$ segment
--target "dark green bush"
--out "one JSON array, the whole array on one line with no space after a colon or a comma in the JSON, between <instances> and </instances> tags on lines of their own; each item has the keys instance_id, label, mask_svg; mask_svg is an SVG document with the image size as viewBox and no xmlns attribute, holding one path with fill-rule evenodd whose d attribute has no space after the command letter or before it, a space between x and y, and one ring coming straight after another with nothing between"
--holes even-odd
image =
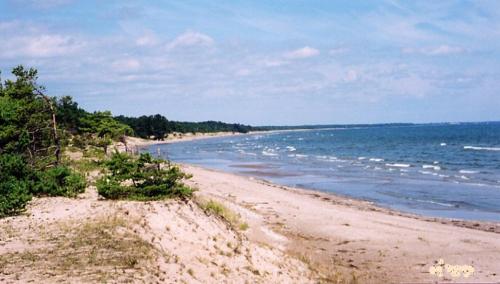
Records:
<instances>
[{"instance_id":1,"label":"dark green bush","mask_svg":"<svg viewBox=\"0 0 500 284\"><path fill-rule=\"evenodd\" d=\"M31 195L29 191L30 187L30 184L26 178L28 175L29 171L22 157L18 155L6 154L2 154L0 157L0 217L16 214L23 211L26 205L31 199Z\"/></svg>"},{"instance_id":2,"label":"dark green bush","mask_svg":"<svg viewBox=\"0 0 500 284\"><path fill-rule=\"evenodd\" d=\"M118 153L114 153L111 158L106 164L109 174L103 177L97 181L97 188L100 195L108 199L154 200L166 198L188 198L192 196L193 190L181 181L190 178L177 167L169 164L162 160L154 159L148 154L141 154L140 157L133 157L127 154Z\"/></svg>"},{"instance_id":3,"label":"dark green bush","mask_svg":"<svg viewBox=\"0 0 500 284\"><path fill-rule=\"evenodd\" d=\"M77 173L72 171L70 168L63 166L58 166L36 174L35 178L36 182L33 187L32 193L39 196L59 196L74 197L85 191L86 181L84 177Z\"/></svg>"}]
</instances>

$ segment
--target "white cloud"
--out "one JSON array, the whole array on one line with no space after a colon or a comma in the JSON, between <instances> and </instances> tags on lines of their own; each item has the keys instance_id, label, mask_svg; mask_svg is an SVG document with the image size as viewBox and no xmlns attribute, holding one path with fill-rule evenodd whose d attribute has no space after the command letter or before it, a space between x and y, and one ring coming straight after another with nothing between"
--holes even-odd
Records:
<instances>
[{"instance_id":1,"label":"white cloud","mask_svg":"<svg viewBox=\"0 0 500 284\"><path fill-rule=\"evenodd\" d=\"M404 53L411 54L422 54L431 56L446 55L457 54L465 52L465 49L460 47L454 46L444 45L440 45L440 46L429 48L406 48L402 49L403 54Z\"/></svg>"},{"instance_id":2,"label":"white cloud","mask_svg":"<svg viewBox=\"0 0 500 284\"><path fill-rule=\"evenodd\" d=\"M284 55L286 58L293 59L300 59L312 57L316 56L320 54L320 51L314 48L308 47L310 46L305 46L305 47L289 52Z\"/></svg>"},{"instance_id":3,"label":"white cloud","mask_svg":"<svg viewBox=\"0 0 500 284\"><path fill-rule=\"evenodd\" d=\"M464 49L460 47L457 47L445 45L442 45L435 48L431 49L427 51L427 54L432 55L440 55L453 54L460 53L464 52Z\"/></svg>"},{"instance_id":4,"label":"white cloud","mask_svg":"<svg viewBox=\"0 0 500 284\"><path fill-rule=\"evenodd\" d=\"M67 36L47 34L43 34L38 36L29 36L15 37L4 43L4 45L0 51L0 57L8 58L17 57L28 57L37 58L61 56L72 54L76 52L82 48L84 44L71 37Z\"/></svg>"},{"instance_id":5,"label":"white cloud","mask_svg":"<svg viewBox=\"0 0 500 284\"><path fill-rule=\"evenodd\" d=\"M350 71L349 69L344 77L344 81L347 82L353 82L357 80L358 78L358 72L356 72L356 70L351 69Z\"/></svg>"},{"instance_id":6,"label":"white cloud","mask_svg":"<svg viewBox=\"0 0 500 284\"><path fill-rule=\"evenodd\" d=\"M123 59L117 60L112 63L112 68L116 71L122 72L133 71L137 70L141 67L141 63L137 60L132 58L126 58L128 59Z\"/></svg>"},{"instance_id":7,"label":"white cloud","mask_svg":"<svg viewBox=\"0 0 500 284\"><path fill-rule=\"evenodd\" d=\"M39 8L46 9L64 5L71 3L74 0L10 0L13 2L20 5L27 5L35 8Z\"/></svg>"},{"instance_id":8,"label":"white cloud","mask_svg":"<svg viewBox=\"0 0 500 284\"><path fill-rule=\"evenodd\" d=\"M167 49L172 49L184 47L189 47L198 46L209 47L213 45L214 45L214 41L210 36L200 33L191 31L187 31L177 37L167 45Z\"/></svg>"},{"instance_id":9,"label":"white cloud","mask_svg":"<svg viewBox=\"0 0 500 284\"><path fill-rule=\"evenodd\" d=\"M137 46L152 46L157 44L158 42L158 40L156 36L152 32L148 32L143 35L137 38L135 42Z\"/></svg>"}]
</instances>

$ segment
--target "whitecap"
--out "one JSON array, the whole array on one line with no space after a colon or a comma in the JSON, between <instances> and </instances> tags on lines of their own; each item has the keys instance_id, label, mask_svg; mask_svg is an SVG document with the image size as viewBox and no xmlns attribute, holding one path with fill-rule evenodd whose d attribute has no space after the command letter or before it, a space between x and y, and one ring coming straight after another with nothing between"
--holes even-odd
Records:
<instances>
[{"instance_id":1,"label":"whitecap","mask_svg":"<svg viewBox=\"0 0 500 284\"><path fill-rule=\"evenodd\" d=\"M422 165L422 168L425 169L432 169L436 171L442 170L441 169L441 167L433 165Z\"/></svg>"},{"instance_id":2,"label":"whitecap","mask_svg":"<svg viewBox=\"0 0 500 284\"><path fill-rule=\"evenodd\" d=\"M500 151L500 147L486 147L470 146L464 146L463 148L466 150L477 150L494 151Z\"/></svg>"},{"instance_id":3,"label":"whitecap","mask_svg":"<svg viewBox=\"0 0 500 284\"><path fill-rule=\"evenodd\" d=\"M303 158L308 157L308 155L298 154L294 155L299 158Z\"/></svg>"},{"instance_id":4,"label":"whitecap","mask_svg":"<svg viewBox=\"0 0 500 284\"><path fill-rule=\"evenodd\" d=\"M286 146L287 149L289 149L287 150L291 152L296 151L296 148L292 146Z\"/></svg>"},{"instance_id":5,"label":"whitecap","mask_svg":"<svg viewBox=\"0 0 500 284\"><path fill-rule=\"evenodd\" d=\"M447 146L447 144L445 143L440 143L440 146Z\"/></svg>"},{"instance_id":6,"label":"whitecap","mask_svg":"<svg viewBox=\"0 0 500 284\"><path fill-rule=\"evenodd\" d=\"M460 170L459 173L464 174L474 174L478 173L478 171L468 170Z\"/></svg>"},{"instance_id":7,"label":"whitecap","mask_svg":"<svg viewBox=\"0 0 500 284\"><path fill-rule=\"evenodd\" d=\"M367 158L365 157L358 157L358 160L365 160Z\"/></svg>"},{"instance_id":8,"label":"whitecap","mask_svg":"<svg viewBox=\"0 0 500 284\"><path fill-rule=\"evenodd\" d=\"M267 156L278 156L278 154L271 152L273 151L268 151L264 150L263 152L262 150L262 155Z\"/></svg>"},{"instance_id":9,"label":"whitecap","mask_svg":"<svg viewBox=\"0 0 500 284\"><path fill-rule=\"evenodd\" d=\"M370 158L369 161L376 162L383 162L384 160L385 159L377 158Z\"/></svg>"},{"instance_id":10,"label":"whitecap","mask_svg":"<svg viewBox=\"0 0 500 284\"><path fill-rule=\"evenodd\" d=\"M411 166L412 165L407 164L397 163L386 163L388 164L384 164L389 167L394 167L407 168Z\"/></svg>"}]
</instances>

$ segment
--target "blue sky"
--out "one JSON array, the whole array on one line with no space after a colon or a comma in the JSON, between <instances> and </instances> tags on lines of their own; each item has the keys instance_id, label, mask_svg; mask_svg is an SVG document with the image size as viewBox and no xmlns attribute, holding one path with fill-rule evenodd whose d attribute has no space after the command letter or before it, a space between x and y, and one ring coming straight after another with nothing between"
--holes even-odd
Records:
<instances>
[{"instance_id":1,"label":"blue sky","mask_svg":"<svg viewBox=\"0 0 500 284\"><path fill-rule=\"evenodd\" d=\"M41 82L51 95L71 95L87 110L110 110L115 114L136 115L161 113L170 119L195 121L218 120L259 125L345 123L475 121L500 120L500 1L305 1L233 1L31 0L0 0L0 68L5 79L13 66L20 64L39 68Z\"/></svg>"}]
</instances>

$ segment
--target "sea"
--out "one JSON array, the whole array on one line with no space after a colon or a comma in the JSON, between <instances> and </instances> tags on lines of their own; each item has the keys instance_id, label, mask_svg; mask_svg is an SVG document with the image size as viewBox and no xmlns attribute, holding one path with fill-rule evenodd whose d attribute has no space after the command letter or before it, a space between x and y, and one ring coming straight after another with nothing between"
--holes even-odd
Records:
<instances>
[{"instance_id":1,"label":"sea","mask_svg":"<svg viewBox=\"0 0 500 284\"><path fill-rule=\"evenodd\" d=\"M500 122L483 123L432 124L416 125L392 125L265 132L150 146L149 152L177 162L186 163L267 180L277 184L315 190L370 201L378 205L406 212L427 216L471 220L500 221Z\"/></svg>"}]
</instances>

